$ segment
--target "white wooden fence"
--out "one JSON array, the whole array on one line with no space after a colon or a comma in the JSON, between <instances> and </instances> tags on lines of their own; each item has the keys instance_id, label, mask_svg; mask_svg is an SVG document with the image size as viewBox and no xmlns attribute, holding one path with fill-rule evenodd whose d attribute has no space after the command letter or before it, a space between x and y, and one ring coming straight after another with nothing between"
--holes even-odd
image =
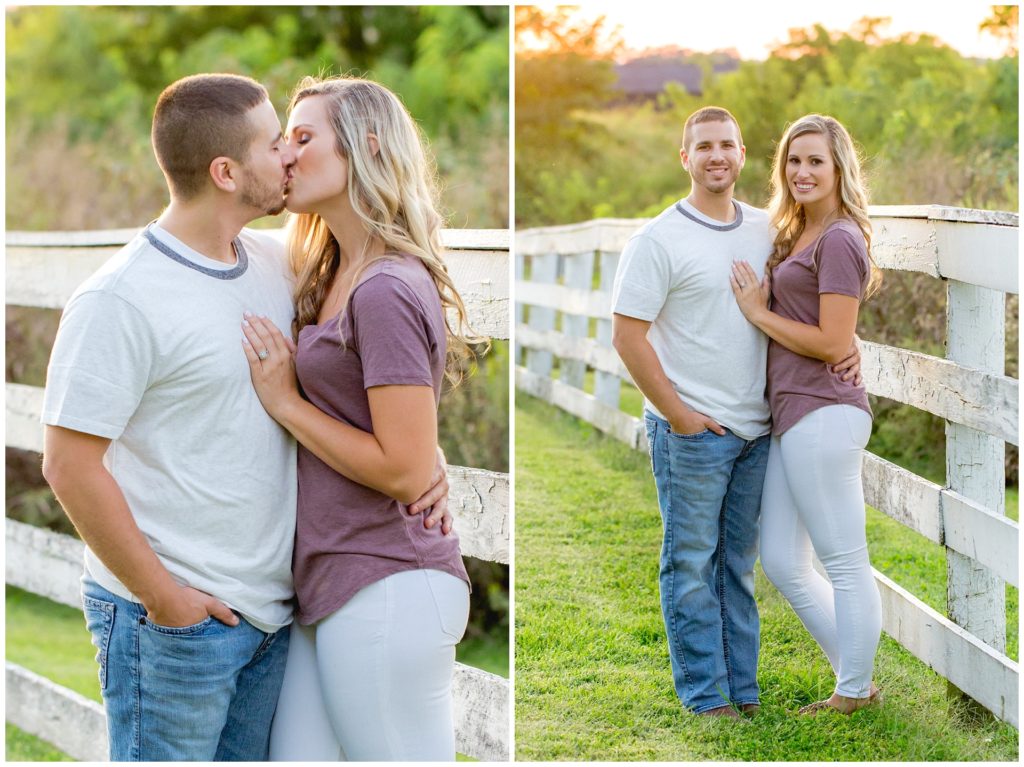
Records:
<instances>
[{"instance_id":1,"label":"white wooden fence","mask_svg":"<svg viewBox=\"0 0 1024 767\"><path fill-rule=\"evenodd\" d=\"M875 206L870 210L874 229L873 254L880 267L924 273L947 282L947 359L864 341L861 345L863 377L869 392L919 408L947 420L947 484L943 488L866 451L863 476L867 503L947 549L948 617L941 615L876 570L875 575L882 595L885 631L934 670L1000 718L1018 728L1018 664L1005 656L1005 583L1018 587L1018 523L1005 518L1004 441L1018 445L1018 381L1004 375L1005 294L1018 293L1018 218L1016 214L931 206ZM620 251L644 220L603 219L572 225L518 231L515 244L516 387L585 420L637 449L647 449L643 420L618 408L622 382L633 382L611 345L611 289ZM586 368L594 370L594 394L583 391ZM551 377L558 357L558 378Z\"/></svg>"},{"instance_id":2,"label":"white wooden fence","mask_svg":"<svg viewBox=\"0 0 1024 767\"><path fill-rule=\"evenodd\" d=\"M76 287L140 230L126 230L85 232L8 232L6 238L6 304L61 309ZM106 722L102 706L8 661L6 665L6 720L56 746L69 755L84 762L107 760ZM465 303L472 326L479 332L500 339L509 339L508 231L504 230L445 230L442 234L448 253L449 269ZM6 519L6 577L7 583L81 610L79 579L82 571L83 545L76 539ZM509 564L510 519L508 474L450 465L448 474L450 486L449 502L464 555ZM510 757L510 685L508 679L456 663L454 689L457 748L461 753L487 761L507 761ZM41 388L7 383L6 388L6 446L42 452ZM281 238L282 230L267 232Z\"/></svg>"}]
</instances>

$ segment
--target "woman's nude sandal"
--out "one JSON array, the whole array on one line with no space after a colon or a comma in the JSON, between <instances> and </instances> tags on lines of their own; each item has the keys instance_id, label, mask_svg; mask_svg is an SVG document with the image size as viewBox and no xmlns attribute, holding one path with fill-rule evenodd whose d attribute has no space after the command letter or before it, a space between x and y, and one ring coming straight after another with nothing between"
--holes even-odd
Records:
<instances>
[{"instance_id":1,"label":"woman's nude sandal","mask_svg":"<svg viewBox=\"0 0 1024 767\"><path fill-rule=\"evenodd\" d=\"M876 688L867 698L859 699L856 705L852 708L848 710L844 710L833 704L830 699L823 700L812 703L799 709L800 714L813 716L825 711L832 711L846 715L850 715L860 710L869 706L878 705L882 704L882 693L880 689Z\"/></svg>"}]
</instances>

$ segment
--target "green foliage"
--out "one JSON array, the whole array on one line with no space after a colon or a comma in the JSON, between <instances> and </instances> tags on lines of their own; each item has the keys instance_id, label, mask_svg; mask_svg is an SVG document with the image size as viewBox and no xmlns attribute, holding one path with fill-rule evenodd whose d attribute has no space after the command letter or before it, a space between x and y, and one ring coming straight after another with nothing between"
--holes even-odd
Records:
<instances>
[{"instance_id":1,"label":"green foliage","mask_svg":"<svg viewBox=\"0 0 1024 767\"><path fill-rule=\"evenodd\" d=\"M425 86L422 93L406 94L411 111L435 133L443 124L484 115L493 101L507 102L507 57L507 8L346 6L342 7L199 6L141 7L19 7L7 12L7 64L10 72L7 83L7 112L40 125L63 112L83 128L103 133L103 125L128 106L146 124L157 95L170 82L185 75L206 71L237 71L273 85L286 72L285 87L294 85L294 74L314 74L326 68L338 74L353 69L364 73L378 68L392 76L383 83L400 90L400 79L413 72L409 85ZM279 108L287 98L286 88L269 89Z\"/></svg>"},{"instance_id":2,"label":"green foliage","mask_svg":"<svg viewBox=\"0 0 1024 767\"><path fill-rule=\"evenodd\" d=\"M508 8L502 7L253 6L15 7L6 13L8 228L86 229L137 225L155 216L166 201L164 185L149 148L149 127L153 106L163 88L180 77L201 72L223 71L249 75L264 83L281 115L298 80L308 74L357 74L376 78L401 96L437 150L443 181L456 190L444 199L458 226L499 227L507 226L508 66Z\"/></svg>"},{"instance_id":3,"label":"green foliage","mask_svg":"<svg viewBox=\"0 0 1024 767\"><path fill-rule=\"evenodd\" d=\"M761 616L761 714L746 725L686 715L674 693L658 596L658 555L661 539L661 523L647 455L600 435L592 427L525 395L516 397L516 758L521 760L626 761L1017 761L1017 731L985 714L979 716L946 696L946 682L890 639L883 636L876 663L876 679L886 694L885 706L849 717L831 716L812 719L795 715L797 707L830 694L835 681L826 659L789 606L758 570L756 587ZM942 606L944 584L941 548L871 511L869 531L873 563L886 574ZM1010 602L1011 649L1016 652L1016 597Z\"/></svg>"},{"instance_id":4,"label":"green foliage","mask_svg":"<svg viewBox=\"0 0 1024 767\"><path fill-rule=\"evenodd\" d=\"M682 124L691 112L707 103L727 107L739 120L747 150L747 163L737 185L737 197L759 206L767 203L769 173L775 145L787 124L807 112L829 113L844 123L863 150L874 204L940 204L1015 210L1018 198L1018 56L983 62L964 58L928 35L885 38L879 33L880 20L867 18L848 33L831 32L820 26L796 31L764 61L743 61L737 70L713 75L706 66L703 93L693 96L677 85L669 85L654 106L616 103L609 83L596 76L608 63L600 58L577 62L558 51L517 62L516 223L525 227L567 223L600 215L622 217L647 216L685 194L689 180L676 159ZM563 81L579 76L585 98L578 104L563 92Z\"/></svg>"},{"instance_id":5,"label":"green foliage","mask_svg":"<svg viewBox=\"0 0 1024 767\"><path fill-rule=\"evenodd\" d=\"M454 389L445 391L439 409L439 443L446 453L449 463L503 472L508 472L509 421L508 417L509 397L509 345L507 341L494 340L490 351L471 362L460 385Z\"/></svg>"}]
</instances>

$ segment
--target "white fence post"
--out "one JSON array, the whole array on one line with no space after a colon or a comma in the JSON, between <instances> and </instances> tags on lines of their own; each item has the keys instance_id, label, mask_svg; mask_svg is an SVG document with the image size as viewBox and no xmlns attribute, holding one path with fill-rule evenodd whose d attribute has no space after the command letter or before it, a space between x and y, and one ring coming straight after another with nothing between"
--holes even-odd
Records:
<instances>
[{"instance_id":1,"label":"white fence post","mask_svg":"<svg viewBox=\"0 0 1024 767\"><path fill-rule=\"evenodd\" d=\"M594 262L594 251L587 251L566 255L564 261L564 283L567 288L588 292L592 290ZM581 360L562 358L560 362L560 379L566 384L582 390L584 386L586 363ZM563 313L562 320L562 332L566 337L586 338L588 334L590 318L586 315Z\"/></svg>"},{"instance_id":2,"label":"white fence post","mask_svg":"<svg viewBox=\"0 0 1024 767\"><path fill-rule=\"evenodd\" d=\"M551 284L556 283L558 263L558 254L554 252L532 257L530 281L534 282ZM526 368L533 373L546 378L551 376L553 365L553 356L552 352L533 349L526 349ZM550 331L554 329L556 309L531 305L527 323L530 328L539 331Z\"/></svg>"},{"instance_id":3,"label":"white fence post","mask_svg":"<svg viewBox=\"0 0 1024 767\"><path fill-rule=\"evenodd\" d=\"M516 253L514 259L515 269L514 282L522 282L525 278L525 256L520 253ZM519 326L523 323L525 310L523 303L516 301L514 304L514 318L513 333L515 327ZM523 348L520 344L516 343L514 347L513 360L513 365L524 366L524 352Z\"/></svg>"},{"instance_id":4,"label":"white fence post","mask_svg":"<svg viewBox=\"0 0 1024 767\"><path fill-rule=\"evenodd\" d=\"M596 370L594 395L600 402L616 409L619 405L622 381L616 374ZM600 252L600 291L610 295L612 289L620 253L616 252ZM612 349L612 322L610 317L598 319L596 329L596 340L602 346Z\"/></svg>"},{"instance_id":5,"label":"white fence post","mask_svg":"<svg viewBox=\"0 0 1024 767\"><path fill-rule=\"evenodd\" d=\"M947 359L987 372L1003 375L1005 355L1004 293L954 280L949 280L947 291ZM947 548L947 605L949 618L1001 653L1006 649L1005 593L1003 582L977 561ZM946 469L948 485L951 489L999 514L1005 514L1004 441L963 425L946 421Z\"/></svg>"}]
</instances>

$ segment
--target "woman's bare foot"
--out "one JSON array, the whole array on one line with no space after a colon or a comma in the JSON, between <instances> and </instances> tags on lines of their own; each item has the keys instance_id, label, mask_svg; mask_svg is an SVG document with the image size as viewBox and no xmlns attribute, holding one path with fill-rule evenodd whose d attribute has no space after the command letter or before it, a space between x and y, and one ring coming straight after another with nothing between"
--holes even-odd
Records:
<instances>
[{"instance_id":1,"label":"woman's bare foot","mask_svg":"<svg viewBox=\"0 0 1024 767\"><path fill-rule=\"evenodd\" d=\"M844 696L834 693L829 699L813 703L800 709L799 713L813 716L823 711L833 710L843 714L849 715L862 708L881 703L881 690L872 682L869 694L866 698L856 698Z\"/></svg>"}]
</instances>

